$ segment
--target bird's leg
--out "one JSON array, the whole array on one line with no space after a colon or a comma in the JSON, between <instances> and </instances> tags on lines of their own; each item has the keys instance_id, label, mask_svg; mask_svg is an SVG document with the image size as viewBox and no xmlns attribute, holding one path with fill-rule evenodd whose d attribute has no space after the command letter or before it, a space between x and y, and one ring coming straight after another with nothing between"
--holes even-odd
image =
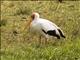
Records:
<instances>
[{"instance_id":1,"label":"bird's leg","mask_svg":"<svg viewBox=\"0 0 80 60\"><path fill-rule=\"evenodd\" d=\"M42 44L42 40L41 42L42 36L40 36L39 39L39 44Z\"/></svg>"},{"instance_id":2,"label":"bird's leg","mask_svg":"<svg viewBox=\"0 0 80 60\"><path fill-rule=\"evenodd\" d=\"M46 34L46 37L44 41L45 46L48 42L48 36Z\"/></svg>"},{"instance_id":3,"label":"bird's leg","mask_svg":"<svg viewBox=\"0 0 80 60\"><path fill-rule=\"evenodd\" d=\"M47 39L46 37L44 44L45 42L45 46L47 43Z\"/></svg>"},{"instance_id":4,"label":"bird's leg","mask_svg":"<svg viewBox=\"0 0 80 60\"><path fill-rule=\"evenodd\" d=\"M41 37L42 36L38 35L37 44L37 46L38 48L41 44Z\"/></svg>"}]
</instances>

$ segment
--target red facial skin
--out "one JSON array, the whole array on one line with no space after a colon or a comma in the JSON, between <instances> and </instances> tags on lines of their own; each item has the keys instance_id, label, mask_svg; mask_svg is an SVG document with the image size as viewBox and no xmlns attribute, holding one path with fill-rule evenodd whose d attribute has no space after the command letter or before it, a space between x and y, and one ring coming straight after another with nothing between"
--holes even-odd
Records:
<instances>
[{"instance_id":1,"label":"red facial skin","mask_svg":"<svg viewBox=\"0 0 80 60\"><path fill-rule=\"evenodd\" d=\"M35 14L32 14L31 16L32 20L35 18Z\"/></svg>"}]
</instances>

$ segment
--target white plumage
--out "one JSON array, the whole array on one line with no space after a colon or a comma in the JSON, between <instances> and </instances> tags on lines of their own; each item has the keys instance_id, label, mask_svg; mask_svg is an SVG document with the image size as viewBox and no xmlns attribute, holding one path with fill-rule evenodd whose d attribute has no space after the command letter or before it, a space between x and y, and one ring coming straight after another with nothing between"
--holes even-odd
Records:
<instances>
[{"instance_id":1,"label":"white plumage","mask_svg":"<svg viewBox=\"0 0 80 60\"><path fill-rule=\"evenodd\" d=\"M53 36L58 38L59 39L61 38L59 37L64 37L65 38L65 36L63 34L63 33L59 27L55 24L48 20L40 18L38 13L34 12L36 13L34 13L31 15L32 21L30 25L32 31L44 36L47 38L50 36Z\"/></svg>"}]
</instances>

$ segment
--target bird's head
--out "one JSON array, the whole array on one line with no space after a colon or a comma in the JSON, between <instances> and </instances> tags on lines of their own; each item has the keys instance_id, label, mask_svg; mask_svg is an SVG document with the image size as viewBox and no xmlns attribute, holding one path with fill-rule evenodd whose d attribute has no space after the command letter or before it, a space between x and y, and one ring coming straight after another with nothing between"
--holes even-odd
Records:
<instances>
[{"instance_id":1,"label":"bird's head","mask_svg":"<svg viewBox=\"0 0 80 60\"><path fill-rule=\"evenodd\" d=\"M32 20L39 18L39 14L35 12L33 12L31 16Z\"/></svg>"},{"instance_id":2,"label":"bird's head","mask_svg":"<svg viewBox=\"0 0 80 60\"><path fill-rule=\"evenodd\" d=\"M39 14L35 12L34 11L27 22L27 26L31 26L30 25L33 20L35 20L39 18Z\"/></svg>"}]
</instances>

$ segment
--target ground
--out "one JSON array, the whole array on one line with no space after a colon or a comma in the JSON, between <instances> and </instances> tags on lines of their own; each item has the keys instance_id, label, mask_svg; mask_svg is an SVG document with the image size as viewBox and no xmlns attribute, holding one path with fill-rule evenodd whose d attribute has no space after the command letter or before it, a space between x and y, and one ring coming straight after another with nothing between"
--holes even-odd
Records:
<instances>
[{"instance_id":1,"label":"ground","mask_svg":"<svg viewBox=\"0 0 80 60\"><path fill-rule=\"evenodd\" d=\"M61 3L60 3L57 1L2 1L1 4L1 18L0 23L1 37L0 35L1 39L1 60L80 60L80 20L79 22L80 18L80 1L64 1ZM27 23L29 20L29 18L27 18L31 15L32 11L33 13L34 11L39 13L42 19L43 18L47 19L55 23L56 24L63 30L66 37L65 39L63 38L59 39L61 40L55 39L50 39L47 44L39 44L39 37L37 35L33 34L32 35L29 31L29 27L28 29ZM43 42L45 40L44 37L42 38ZM22 29L25 27L25 30Z\"/></svg>"}]
</instances>

